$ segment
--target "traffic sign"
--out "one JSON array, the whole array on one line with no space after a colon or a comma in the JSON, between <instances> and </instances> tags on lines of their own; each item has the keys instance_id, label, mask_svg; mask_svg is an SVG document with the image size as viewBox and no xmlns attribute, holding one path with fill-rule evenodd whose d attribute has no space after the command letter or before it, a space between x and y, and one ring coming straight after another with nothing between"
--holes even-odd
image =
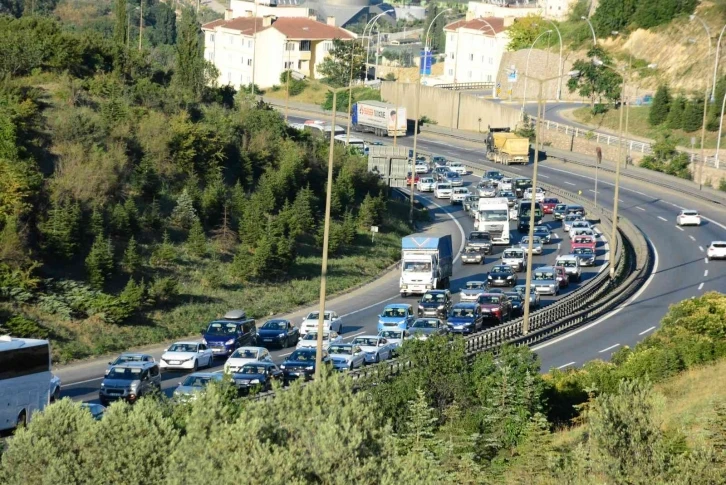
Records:
<instances>
[{"instance_id":1,"label":"traffic sign","mask_svg":"<svg viewBox=\"0 0 726 485\"><path fill-rule=\"evenodd\" d=\"M516 69L512 69L512 70L508 72L508 82L511 83L517 82L517 74L518 74Z\"/></svg>"}]
</instances>

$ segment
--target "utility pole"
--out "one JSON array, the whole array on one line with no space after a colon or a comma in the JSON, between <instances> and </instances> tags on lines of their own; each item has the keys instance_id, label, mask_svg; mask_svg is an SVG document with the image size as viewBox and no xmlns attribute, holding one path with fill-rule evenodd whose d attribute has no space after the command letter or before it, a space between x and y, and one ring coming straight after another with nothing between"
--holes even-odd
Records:
<instances>
[{"instance_id":1,"label":"utility pole","mask_svg":"<svg viewBox=\"0 0 726 485\"><path fill-rule=\"evenodd\" d=\"M138 50L141 51L142 47L142 43L143 21L143 1L145 0L140 0L140 10L139 31L139 43Z\"/></svg>"}]
</instances>

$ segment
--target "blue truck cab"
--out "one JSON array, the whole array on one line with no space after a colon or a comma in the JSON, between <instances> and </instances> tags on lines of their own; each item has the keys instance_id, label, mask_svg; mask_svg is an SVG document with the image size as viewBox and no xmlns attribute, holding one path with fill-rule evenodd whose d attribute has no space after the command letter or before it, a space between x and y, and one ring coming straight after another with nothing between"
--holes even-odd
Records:
<instances>
[{"instance_id":1,"label":"blue truck cab","mask_svg":"<svg viewBox=\"0 0 726 485\"><path fill-rule=\"evenodd\" d=\"M246 313L242 310L233 310L226 313L222 319L213 321L206 326L202 330L203 343L209 347L213 352L214 357L221 356L226 357L230 355L239 347L252 344L255 340L256 336L256 327L255 320L251 318L247 318Z\"/></svg>"}]
</instances>

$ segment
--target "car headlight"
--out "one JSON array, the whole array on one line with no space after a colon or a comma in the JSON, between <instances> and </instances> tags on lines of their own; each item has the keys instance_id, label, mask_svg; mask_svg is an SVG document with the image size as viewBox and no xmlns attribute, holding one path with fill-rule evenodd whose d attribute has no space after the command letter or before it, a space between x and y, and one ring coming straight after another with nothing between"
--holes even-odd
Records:
<instances>
[{"instance_id":1,"label":"car headlight","mask_svg":"<svg viewBox=\"0 0 726 485\"><path fill-rule=\"evenodd\" d=\"M249 384L258 384L260 383L259 379L253 379L249 381Z\"/></svg>"},{"instance_id":2,"label":"car headlight","mask_svg":"<svg viewBox=\"0 0 726 485\"><path fill-rule=\"evenodd\" d=\"M103 381L101 384L101 387L105 387L105 383Z\"/></svg>"},{"instance_id":3,"label":"car headlight","mask_svg":"<svg viewBox=\"0 0 726 485\"><path fill-rule=\"evenodd\" d=\"M230 339L225 342L225 345L233 345L235 343L235 339L233 338L234 339Z\"/></svg>"},{"instance_id":4,"label":"car headlight","mask_svg":"<svg viewBox=\"0 0 726 485\"><path fill-rule=\"evenodd\" d=\"M284 338L286 335L286 333L281 333L276 336L279 338Z\"/></svg>"},{"instance_id":5,"label":"car headlight","mask_svg":"<svg viewBox=\"0 0 726 485\"><path fill-rule=\"evenodd\" d=\"M308 366L304 369L309 370L313 370L314 368L314 366L310 365L312 366Z\"/></svg>"},{"instance_id":6,"label":"car headlight","mask_svg":"<svg viewBox=\"0 0 726 485\"><path fill-rule=\"evenodd\" d=\"M379 325L384 325L384 321L380 320L378 322Z\"/></svg>"},{"instance_id":7,"label":"car headlight","mask_svg":"<svg viewBox=\"0 0 726 485\"><path fill-rule=\"evenodd\" d=\"M513 277L513 275L511 275L506 278L509 280L511 280Z\"/></svg>"},{"instance_id":8,"label":"car headlight","mask_svg":"<svg viewBox=\"0 0 726 485\"><path fill-rule=\"evenodd\" d=\"M437 309L440 310L442 310L446 307L443 305L439 305Z\"/></svg>"},{"instance_id":9,"label":"car headlight","mask_svg":"<svg viewBox=\"0 0 726 485\"><path fill-rule=\"evenodd\" d=\"M280 368L284 370L286 367L283 363L281 366L280 364Z\"/></svg>"},{"instance_id":10,"label":"car headlight","mask_svg":"<svg viewBox=\"0 0 726 485\"><path fill-rule=\"evenodd\" d=\"M135 393L137 391L140 384L140 382L136 381L135 381L131 383L130 388L131 392Z\"/></svg>"},{"instance_id":11,"label":"car headlight","mask_svg":"<svg viewBox=\"0 0 726 485\"><path fill-rule=\"evenodd\" d=\"M492 279L492 276L490 275L487 276L488 279Z\"/></svg>"}]
</instances>

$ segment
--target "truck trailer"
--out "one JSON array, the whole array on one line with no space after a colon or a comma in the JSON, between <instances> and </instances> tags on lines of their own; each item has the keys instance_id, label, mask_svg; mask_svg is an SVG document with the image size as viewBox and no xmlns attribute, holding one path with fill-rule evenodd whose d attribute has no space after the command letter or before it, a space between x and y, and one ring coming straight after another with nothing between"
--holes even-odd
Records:
<instances>
[{"instance_id":1,"label":"truck trailer","mask_svg":"<svg viewBox=\"0 0 726 485\"><path fill-rule=\"evenodd\" d=\"M396 107L395 105L378 101L359 101L352 106L352 126L355 131L362 132L371 132L379 136L405 136L407 131L407 116L405 107Z\"/></svg>"},{"instance_id":2,"label":"truck trailer","mask_svg":"<svg viewBox=\"0 0 726 485\"><path fill-rule=\"evenodd\" d=\"M527 164L529 161L529 139L504 130L505 129L491 129L487 137L487 157L496 163L501 163L506 165L515 164Z\"/></svg>"},{"instance_id":3,"label":"truck trailer","mask_svg":"<svg viewBox=\"0 0 726 485\"><path fill-rule=\"evenodd\" d=\"M432 289L449 289L453 268L453 251L451 234L440 236L410 236L402 238L402 253L401 264L400 293L403 297L413 294L421 295Z\"/></svg>"}]
</instances>

